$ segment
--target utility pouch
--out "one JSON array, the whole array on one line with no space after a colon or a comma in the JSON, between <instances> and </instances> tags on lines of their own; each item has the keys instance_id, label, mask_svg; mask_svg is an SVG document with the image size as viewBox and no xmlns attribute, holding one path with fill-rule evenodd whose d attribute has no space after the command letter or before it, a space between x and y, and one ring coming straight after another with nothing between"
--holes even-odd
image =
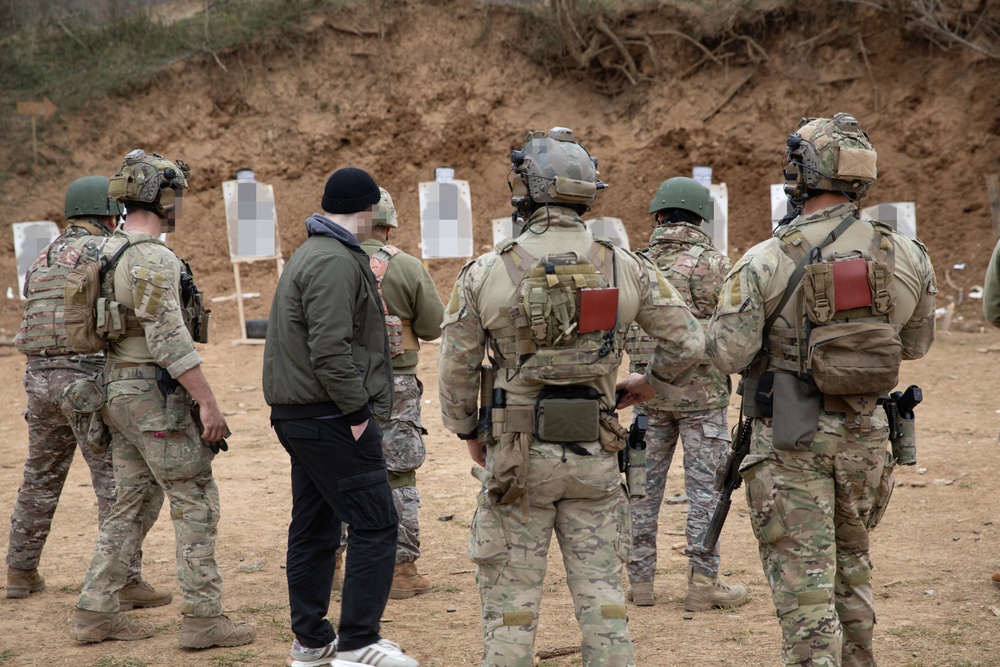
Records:
<instances>
[{"instance_id":1,"label":"utility pouch","mask_svg":"<svg viewBox=\"0 0 1000 667\"><path fill-rule=\"evenodd\" d=\"M601 427L599 437L601 444L603 450L610 453L619 452L626 447L628 432L619 422L616 415L603 412L600 415L600 423Z\"/></svg>"},{"instance_id":2,"label":"utility pouch","mask_svg":"<svg viewBox=\"0 0 1000 667\"><path fill-rule=\"evenodd\" d=\"M491 450L490 469L492 473L487 484L489 498L495 505L509 505L522 498L526 491L526 485L528 462L528 449L534 437L531 433L510 432L502 434Z\"/></svg>"},{"instance_id":3,"label":"utility pouch","mask_svg":"<svg viewBox=\"0 0 1000 667\"><path fill-rule=\"evenodd\" d=\"M818 426L820 406L822 395L811 383L804 381L789 373L773 373L773 416L772 431L773 448L782 451L806 451L810 450Z\"/></svg>"},{"instance_id":4,"label":"utility pouch","mask_svg":"<svg viewBox=\"0 0 1000 667\"><path fill-rule=\"evenodd\" d=\"M106 402L106 388L101 376L79 378L66 387L63 394L64 399L74 414L76 436L81 439L81 445L87 445L96 454L100 455L107 451L110 444L110 433L103 421L100 410Z\"/></svg>"},{"instance_id":5,"label":"utility pouch","mask_svg":"<svg viewBox=\"0 0 1000 667\"><path fill-rule=\"evenodd\" d=\"M898 381L898 372L902 357L902 344L896 329L890 323L856 322L840 322L813 328L808 339L809 361L813 379L820 392L831 395L867 395L890 391Z\"/></svg>"},{"instance_id":6,"label":"utility pouch","mask_svg":"<svg viewBox=\"0 0 1000 667\"><path fill-rule=\"evenodd\" d=\"M753 407L753 411L757 414L752 414L746 411L743 412L747 417L760 418L773 418L774 414L774 372L765 372L758 380L752 381L754 384L752 398L749 402Z\"/></svg>"},{"instance_id":7,"label":"utility pouch","mask_svg":"<svg viewBox=\"0 0 1000 667\"><path fill-rule=\"evenodd\" d=\"M166 395L165 416L166 414L166 425L165 430L172 432L184 430L190 422L191 416L192 400L186 389L179 387L171 393Z\"/></svg>"},{"instance_id":8,"label":"utility pouch","mask_svg":"<svg viewBox=\"0 0 1000 667\"><path fill-rule=\"evenodd\" d=\"M536 403L537 436L539 440L558 444L591 442L600 440L600 423L601 411L600 392L593 388L569 386L571 387L548 387L539 394Z\"/></svg>"},{"instance_id":9,"label":"utility pouch","mask_svg":"<svg viewBox=\"0 0 1000 667\"><path fill-rule=\"evenodd\" d=\"M916 441L915 420L897 416L898 434L891 442L892 453L896 460L896 465L902 465L911 466L916 464Z\"/></svg>"}]
</instances>

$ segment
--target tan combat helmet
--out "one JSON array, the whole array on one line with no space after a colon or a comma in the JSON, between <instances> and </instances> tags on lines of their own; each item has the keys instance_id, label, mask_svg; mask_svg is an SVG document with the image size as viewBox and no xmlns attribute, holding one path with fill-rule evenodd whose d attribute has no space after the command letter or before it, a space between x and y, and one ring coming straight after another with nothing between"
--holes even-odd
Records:
<instances>
[{"instance_id":1,"label":"tan combat helmet","mask_svg":"<svg viewBox=\"0 0 1000 667\"><path fill-rule=\"evenodd\" d=\"M146 204L161 217L166 218L173 210L180 190L187 188L190 169L182 160L170 161L155 153L148 155L140 149L135 149L125 156L121 170L110 179L109 194L111 198L121 202L138 202Z\"/></svg>"},{"instance_id":2,"label":"tan combat helmet","mask_svg":"<svg viewBox=\"0 0 1000 667\"><path fill-rule=\"evenodd\" d=\"M877 178L877 154L865 132L860 129L857 119L847 113L837 113L831 118L813 118L801 119L797 133L788 136L784 171L786 183L784 187L785 194L794 203L798 204L808 198L812 190L829 191L843 194L853 201L861 199Z\"/></svg>"},{"instance_id":3,"label":"tan combat helmet","mask_svg":"<svg viewBox=\"0 0 1000 667\"><path fill-rule=\"evenodd\" d=\"M548 132L531 130L527 135L523 148L511 153L512 170L516 178L509 180L511 191L511 203L522 213L533 210L537 205L556 204L572 204L588 207L593 203L597 191L608 186L597 179L597 159L591 156L583 146L575 140L572 130L564 127L554 127Z\"/></svg>"},{"instance_id":4,"label":"tan combat helmet","mask_svg":"<svg viewBox=\"0 0 1000 667\"><path fill-rule=\"evenodd\" d=\"M398 221L396 211L391 197L386 189L379 187L381 195L379 202L372 207L373 214L372 221L373 227L383 227L398 228Z\"/></svg>"}]
</instances>

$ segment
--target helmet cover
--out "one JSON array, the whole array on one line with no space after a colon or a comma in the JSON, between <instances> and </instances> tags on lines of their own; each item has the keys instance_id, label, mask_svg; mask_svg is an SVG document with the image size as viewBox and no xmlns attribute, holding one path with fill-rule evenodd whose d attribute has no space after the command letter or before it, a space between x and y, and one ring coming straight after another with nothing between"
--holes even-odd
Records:
<instances>
[{"instance_id":1,"label":"helmet cover","mask_svg":"<svg viewBox=\"0 0 1000 667\"><path fill-rule=\"evenodd\" d=\"M516 207L525 206L529 201L537 204L560 203L588 205L593 203L597 190L608 187L598 179L597 162L574 137L572 130L562 127L554 127L549 132L539 131L528 131L523 148L512 152L511 157L513 171L516 177L510 184L512 194L511 203Z\"/></svg>"},{"instance_id":2,"label":"helmet cover","mask_svg":"<svg viewBox=\"0 0 1000 667\"><path fill-rule=\"evenodd\" d=\"M135 149L125 156L121 169L109 181L109 196L121 202L131 201L152 204L157 214L164 218L172 210L180 190L187 188L190 169L182 160L170 161L155 152L148 155L140 149Z\"/></svg>"},{"instance_id":3,"label":"helmet cover","mask_svg":"<svg viewBox=\"0 0 1000 667\"><path fill-rule=\"evenodd\" d=\"M810 190L838 192L854 200L862 198L877 178L877 154L865 132L861 130L856 119L847 113L837 113L831 118L803 118L796 133L789 136L787 141L785 163L785 194L794 202L800 202L808 198Z\"/></svg>"},{"instance_id":4,"label":"helmet cover","mask_svg":"<svg viewBox=\"0 0 1000 667\"><path fill-rule=\"evenodd\" d=\"M371 224L375 227L385 227L398 228L398 221L396 211L391 197L386 189L379 187L381 195L379 202L372 207L373 216Z\"/></svg>"}]
</instances>

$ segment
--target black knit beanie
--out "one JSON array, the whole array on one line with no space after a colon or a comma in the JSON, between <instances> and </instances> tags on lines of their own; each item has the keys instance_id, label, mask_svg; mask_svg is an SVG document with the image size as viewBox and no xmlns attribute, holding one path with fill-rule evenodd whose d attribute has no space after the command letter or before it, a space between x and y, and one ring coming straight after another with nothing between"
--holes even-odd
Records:
<instances>
[{"instance_id":1,"label":"black knit beanie","mask_svg":"<svg viewBox=\"0 0 1000 667\"><path fill-rule=\"evenodd\" d=\"M379 202L381 195L379 188L374 180L366 171L356 168L342 168L333 173L327 181L321 205L324 212L339 214L348 214L360 212L373 206Z\"/></svg>"}]
</instances>

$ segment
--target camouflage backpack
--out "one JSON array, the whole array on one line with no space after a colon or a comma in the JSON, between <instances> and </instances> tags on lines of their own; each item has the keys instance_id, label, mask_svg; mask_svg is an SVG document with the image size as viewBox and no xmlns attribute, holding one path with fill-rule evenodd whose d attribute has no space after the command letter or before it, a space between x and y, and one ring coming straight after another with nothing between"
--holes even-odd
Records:
<instances>
[{"instance_id":1,"label":"camouflage backpack","mask_svg":"<svg viewBox=\"0 0 1000 667\"><path fill-rule=\"evenodd\" d=\"M119 247L112 249L108 247L117 241L111 240L105 245L103 254L88 257L76 265L66 277L64 292L64 320L68 343L76 352L90 354L105 350L109 341L116 341L129 336L143 336L143 330L133 311L107 296L113 293L108 274L112 275L121 257L128 248L139 243L152 242L153 238L141 238L133 242L126 239Z\"/></svg>"}]
</instances>

